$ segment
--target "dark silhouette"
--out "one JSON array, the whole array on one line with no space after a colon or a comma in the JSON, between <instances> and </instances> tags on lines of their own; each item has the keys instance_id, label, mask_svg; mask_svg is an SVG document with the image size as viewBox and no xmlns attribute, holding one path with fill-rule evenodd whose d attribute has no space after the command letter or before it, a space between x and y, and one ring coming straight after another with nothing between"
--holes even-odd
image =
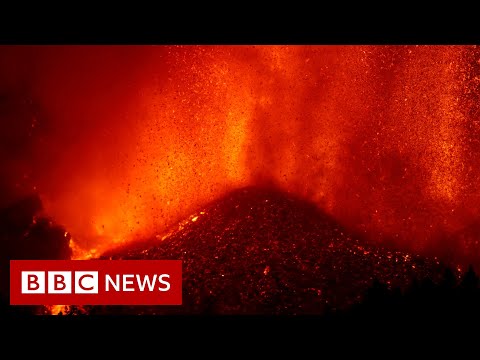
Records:
<instances>
[{"instance_id":1,"label":"dark silhouette","mask_svg":"<svg viewBox=\"0 0 480 360\"><path fill-rule=\"evenodd\" d=\"M6 312L16 314L41 313L41 307L30 307L9 306L9 260L69 259L71 255L69 244L70 236L63 227L56 224L50 219L41 216L42 205L38 195L31 195L20 200L5 208L0 210L0 313Z\"/></svg>"},{"instance_id":2,"label":"dark silhouette","mask_svg":"<svg viewBox=\"0 0 480 360\"><path fill-rule=\"evenodd\" d=\"M446 270L440 282L434 283L431 279L427 278L420 281L414 280L409 288L402 293L398 288L390 289L385 285L375 280L360 303L345 311L337 313L337 317L345 318L380 319L389 321L430 319L437 320L461 320L478 321L480 317L480 281L471 265L459 282L451 268Z\"/></svg>"}]
</instances>

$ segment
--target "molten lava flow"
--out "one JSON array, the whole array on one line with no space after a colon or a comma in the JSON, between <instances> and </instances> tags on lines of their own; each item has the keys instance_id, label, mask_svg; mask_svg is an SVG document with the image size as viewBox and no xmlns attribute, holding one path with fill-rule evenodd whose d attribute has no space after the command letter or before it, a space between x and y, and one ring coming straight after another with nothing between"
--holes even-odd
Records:
<instances>
[{"instance_id":1,"label":"molten lava flow","mask_svg":"<svg viewBox=\"0 0 480 360\"><path fill-rule=\"evenodd\" d=\"M218 198L229 190L249 185L271 185L313 201L344 224L363 233L368 239L395 243L397 247L440 255L453 254L470 259L480 259L478 240L461 232L480 223L478 178L480 173L480 125L478 108L480 51L477 47L445 46L243 46L127 47L71 47L34 48L29 56L34 64L31 91L39 106L38 127L43 125L43 131L37 140L38 158L34 170L35 183L49 213L72 233L77 258L88 258L118 244L155 233L161 236L167 228L209 201Z\"/></svg>"}]
</instances>

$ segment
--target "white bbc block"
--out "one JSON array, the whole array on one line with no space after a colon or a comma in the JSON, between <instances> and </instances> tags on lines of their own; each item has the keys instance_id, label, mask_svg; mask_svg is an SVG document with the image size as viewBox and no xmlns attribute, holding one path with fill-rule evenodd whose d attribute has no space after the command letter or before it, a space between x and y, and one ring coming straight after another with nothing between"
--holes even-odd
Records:
<instances>
[{"instance_id":1,"label":"white bbc block","mask_svg":"<svg viewBox=\"0 0 480 360\"><path fill-rule=\"evenodd\" d=\"M80 294L98 294L98 271L75 271L75 293Z\"/></svg>"},{"instance_id":2,"label":"white bbc block","mask_svg":"<svg viewBox=\"0 0 480 360\"><path fill-rule=\"evenodd\" d=\"M45 271L21 271L21 290L22 294L45 294Z\"/></svg>"},{"instance_id":3,"label":"white bbc block","mask_svg":"<svg viewBox=\"0 0 480 360\"><path fill-rule=\"evenodd\" d=\"M48 293L53 294L68 294L72 293L72 276L70 271L48 271Z\"/></svg>"}]
</instances>

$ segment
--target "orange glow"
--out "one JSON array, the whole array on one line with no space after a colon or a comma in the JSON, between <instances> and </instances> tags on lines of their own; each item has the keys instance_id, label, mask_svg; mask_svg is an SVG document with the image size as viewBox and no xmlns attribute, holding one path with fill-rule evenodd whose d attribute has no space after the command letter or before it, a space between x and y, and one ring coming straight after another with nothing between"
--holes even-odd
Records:
<instances>
[{"instance_id":1,"label":"orange glow","mask_svg":"<svg viewBox=\"0 0 480 360\"><path fill-rule=\"evenodd\" d=\"M78 245L72 238L69 243L69 245L72 250L72 254L71 258L74 260L88 260L94 258L98 255L103 251L98 251L98 249L97 248L93 248L86 250ZM106 245L105 243L104 249L106 249L111 245L107 243Z\"/></svg>"},{"instance_id":2,"label":"orange glow","mask_svg":"<svg viewBox=\"0 0 480 360\"><path fill-rule=\"evenodd\" d=\"M76 258L90 258L107 249L141 237L156 235L163 238L170 227L205 204L238 187L256 184L270 184L313 201L340 221L374 241L388 241L405 248L442 254L453 250L465 254L465 248L448 236L479 220L478 185L480 147L476 141L480 133L477 99L479 50L475 47L442 46L127 46L123 47L60 47L36 49L39 75L34 89L55 129L39 146L44 156L53 159L39 177L37 185L48 213L67 228L75 240L72 244Z\"/></svg>"},{"instance_id":3,"label":"orange glow","mask_svg":"<svg viewBox=\"0 0 480 360\"><path fill-rule=\"evenodd\" d=\"M46 307L48 311L49 311L51 315L59 315L60 313L65 314L70 310L70 306L68 305L51 305L53 306L48 306Z\"/></svg>"}]
</instances>

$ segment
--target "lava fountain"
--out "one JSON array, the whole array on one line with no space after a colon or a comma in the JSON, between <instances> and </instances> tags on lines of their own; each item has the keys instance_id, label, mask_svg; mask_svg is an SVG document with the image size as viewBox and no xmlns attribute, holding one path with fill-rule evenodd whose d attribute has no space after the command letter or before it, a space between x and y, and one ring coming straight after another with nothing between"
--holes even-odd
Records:
<instances>
[{"instance_id":1,"label":"lava fountain","mask_svg":"<svg viewBox=\"0 0 480 360\"><path fill-rule=\"evenodd\" d=\"M33 150L19 177L41 195L47 213L69 230L79 251L102 251L122 243L163 231L169 226L208 202L235 188L251 185L269 185L312 201L340 222L374 242L381 242L412 251L443 256L452 255L465 261L479 261L480 247L475 229L479 229L480 120L479 116L480 50L474 46L44 46L22 48L2 47L4 76L13 66L17 70L8 84L24 84L16 90L34 104L35 133L30 137Z\"/></svg>"}]
</instances>

